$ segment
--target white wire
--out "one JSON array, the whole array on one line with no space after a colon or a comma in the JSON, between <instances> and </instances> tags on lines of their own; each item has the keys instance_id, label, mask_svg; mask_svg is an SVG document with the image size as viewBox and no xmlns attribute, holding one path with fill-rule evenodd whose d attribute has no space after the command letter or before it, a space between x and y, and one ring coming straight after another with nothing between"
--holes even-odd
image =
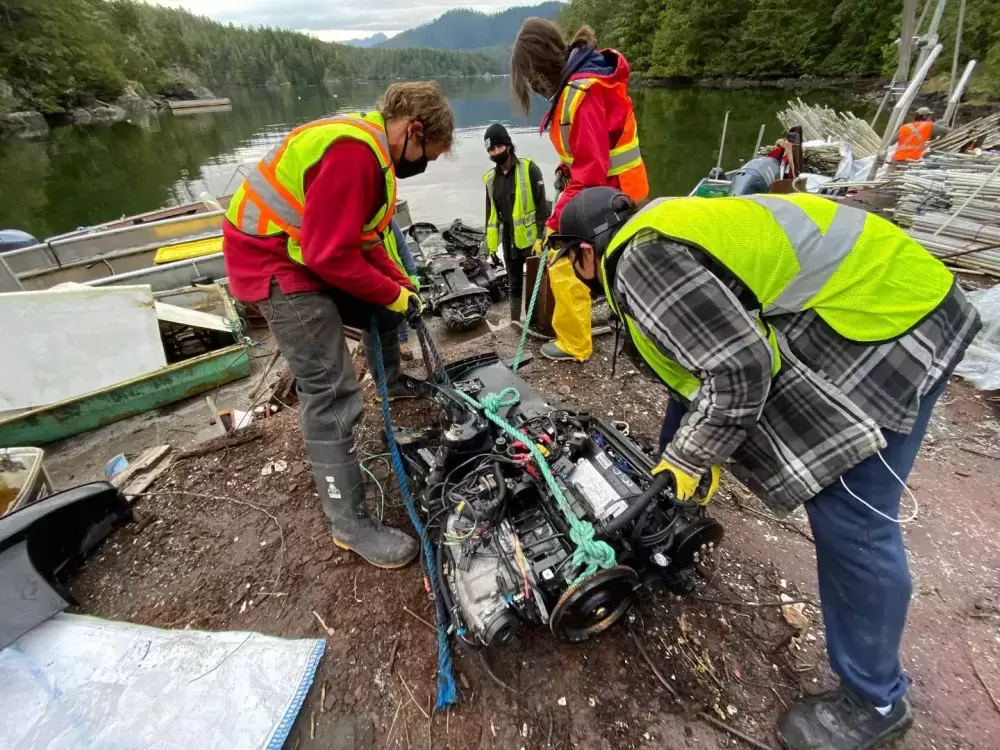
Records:
<instances>
[{"instance_id":1,"label":"white wire","mask_svg":"<svg viewBox=\"0 0 1000 750\"><path fill-rule=\"evenodd\" d=\"M910 488L898 475L886 461L880 450L877 455L888 470L892 475L900 484L912 500L914 508L912 514L906 518L893 518L875 508L851 490L847 485L842 476L840 478L840 482L849 495L861 503L869 509L881 517L895 524L900 525L907 524L917 519L919 512L919 506L917 498Z\"/></svg>"}]
</instances>

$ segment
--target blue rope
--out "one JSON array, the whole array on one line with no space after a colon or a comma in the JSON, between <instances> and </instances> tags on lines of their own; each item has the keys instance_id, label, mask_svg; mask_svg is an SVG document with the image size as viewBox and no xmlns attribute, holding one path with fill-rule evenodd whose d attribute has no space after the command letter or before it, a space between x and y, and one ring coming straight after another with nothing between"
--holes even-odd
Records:
<instances>
[{"instance_id":1,"label":"blue rope","mask_svg":"<svg viewBox=\"0 0 1000 750\"><path fill-rule=\"evenodd\" d=\"M456 702L457 696L448 632L449 614L445 611L441 589L441 583L435 561L434 551L426 534L408 487L401 456L393 432L382 349L376 320L372 319L370 329L371 343L377 368L377 380L388 447L406 511L422 545L426 573L429 580L435 605L438 654L438 689L436 710L445 710Z\"/></svg>"}]
</instances>

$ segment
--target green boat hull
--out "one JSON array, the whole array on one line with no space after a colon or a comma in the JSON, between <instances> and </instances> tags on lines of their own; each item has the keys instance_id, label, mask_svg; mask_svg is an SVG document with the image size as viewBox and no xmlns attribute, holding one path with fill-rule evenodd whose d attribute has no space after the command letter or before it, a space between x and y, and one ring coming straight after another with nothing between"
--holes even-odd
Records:
<instances>
[{"instance_id":1,"label":"green boat hull","mask_svg":"<svg viewBox=\"0 0 1000 750\"><path fill-rule=\"evenodd\" d=\"M0 447L39 446L69 437L197 395L249 375L250 363L248 351L242 345L235 345L168 366L158 371L65 401L28 411L0 421Z\"/></svg>"}]
</instances>

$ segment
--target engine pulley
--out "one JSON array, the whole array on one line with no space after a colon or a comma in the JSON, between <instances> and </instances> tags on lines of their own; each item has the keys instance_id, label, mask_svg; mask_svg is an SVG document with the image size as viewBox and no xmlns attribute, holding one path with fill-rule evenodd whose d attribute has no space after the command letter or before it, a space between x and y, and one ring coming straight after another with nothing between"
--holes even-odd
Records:
<instances>
[{"instance_id":1,"label":"engine pulley","mask_svg":"<svg viewBox=\"0 0 1000 750\"><path fill-rule=\"evenodd\" d=\"M560 597L552 612L550 619L550 631L561 640L572 643L581 642L608 629L627 613L634 601L633 593L639 584L639 576L631 567L619 566L597 572L567 589Z\"/></svg>"}]
</instances>

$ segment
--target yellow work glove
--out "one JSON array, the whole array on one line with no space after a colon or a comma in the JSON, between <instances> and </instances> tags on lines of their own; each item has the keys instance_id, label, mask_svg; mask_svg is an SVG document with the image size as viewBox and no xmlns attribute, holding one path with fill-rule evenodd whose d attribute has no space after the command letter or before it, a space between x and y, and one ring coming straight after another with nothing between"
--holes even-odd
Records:
<instances>
[{"instance_id":1,"label":"yellow work glove","mask_svg":"<svg viewBox=\"0 0 1000 750\"><path fill-rule=\"evenodd\" d=\"M539 238L535 242L532 249L532 254L536 256L541 256L544 244L543 239Z\"/></svg>"},{"instance_id":2,"label":"yellow work glove","mask_svg":"<svg viewBox=\"0 0 1000 750\"><path fill-rule=\"evenodd\" d=\"M402 315L415 314L419 314L423 308L422 302L418 294L405 287L401 286L399 294L395 300L386 307L391 311Z\"/></svg>"},{"instance_id":3,"label":"yellow work glove","mask_svg":"<svg viewBox=\"0 0 1000 750\"><path fill-rule=\"evenodd\" d=\"M698 504L707 504L712 498L718 489L720 480L719 466L712 466L708 472L701 476L695 476L675 465L665 459L661 460L652 471L653 476L657 476L665 471L669 471L673 477L675 487L674 492L677 499L683 501L697 500Z\"/></svg>"}]
</instances>

